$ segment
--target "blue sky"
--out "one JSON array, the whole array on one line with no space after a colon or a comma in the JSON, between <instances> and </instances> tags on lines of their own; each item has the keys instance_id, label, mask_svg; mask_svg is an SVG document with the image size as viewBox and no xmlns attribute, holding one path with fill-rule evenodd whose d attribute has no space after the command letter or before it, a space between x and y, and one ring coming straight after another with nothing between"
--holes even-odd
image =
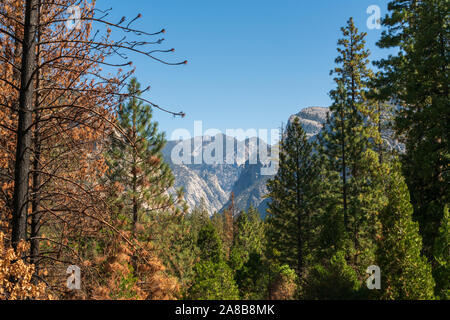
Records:
<instances>
[{"instance_id":1,"label":"blue sky","mask_svg":"<svg viewBox=\"0 0 450 320\"><path fill-rule=\"evenodd\" d=\"M162 56L171 61L190 61L186 66L166 66L139 56L130 56L137 69L136 75L143 85L152 85L152 90L145 95L149 100L175 111L184 111L187 115L185 119L175 118L160 111L155 111L154 116L168 136L177 128L185 128L193 132L194 120L203 120L203 129L216 128L220 130L240 128L271 129L277 128L293 114L308 106L330 106L328 94L334 85L329 72L333 67L336 54L336 43L340 35L340 29L352 15L360 31L368 32L367 45L372 53L372 61L388 54L374 45L381 35L381 30L369 30L365 24L370 15L366 11L370 5L379 5L383 17L387 12L387 0L318 0L314 1L298 0L190 0L166 0L162 1L148 0L97 0L98 7L113 9L113 20L119 20L124 15L131 18L140 13L144 16L134 26L147 31L159 31L162 27L167 30L162 48L175 48L176 52Z\"/></svg>"}]
</instances>

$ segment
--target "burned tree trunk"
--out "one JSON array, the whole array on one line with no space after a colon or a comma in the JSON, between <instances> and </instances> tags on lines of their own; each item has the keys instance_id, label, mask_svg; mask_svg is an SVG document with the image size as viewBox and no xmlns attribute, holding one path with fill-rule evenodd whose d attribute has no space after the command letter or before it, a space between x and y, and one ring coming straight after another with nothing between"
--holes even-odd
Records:
<instances>
[{"instance_id":1,"label":"burned tree trunk","mask_svg":"<svg viewBox=\"0 0 450 320\"><path fill-rule=\"evenodd\" d=\"M26 238L26 233L29 190L30 156L32 118L33 110L34 78L36 58L37 32L38 18L38 0L27 0L25 7L25 20L22 50L20 89L19 95L17 145L15 163L15 180L13 200L12 243L15 249L20 241Z\"/></svg>"}]
</instances>

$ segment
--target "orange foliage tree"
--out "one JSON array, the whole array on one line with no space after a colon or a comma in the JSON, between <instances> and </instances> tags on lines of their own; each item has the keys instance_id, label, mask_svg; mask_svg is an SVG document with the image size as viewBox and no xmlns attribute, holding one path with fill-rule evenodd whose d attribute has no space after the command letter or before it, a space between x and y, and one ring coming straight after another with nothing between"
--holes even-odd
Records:
<instances>
[{"instance_id":1,"label":"orange foliage tree","mask_svg":"<svg viewBox=\"0 0 450 320\"><path fill-rule=\"evenodd\" d=\"M27 251L29 246L25 241L18 244L17 251L12 248L5 247L4 234L0 231L0 300L6 300L41 299L52 299L51 295L45 295L45 286L43 283L35 284L32 281L32 277L34 273L34 265L27 264L21 257L21 254Z\"/></svg>"},{"instance_id":2,"label":"orange foliage tree","mask_svg":"<svg viewBox=\"0 0 450 320\"><path fill-rule=\"evenodd\" d=\"M185 63L168 63L153 55L159 52L172 52L173 50L148 50L149 46L160 44L164 40L130 40L120 34L131 34L135 37L150 38L162 34L164 30L152 34L131 28L132 23L142 16L140 15L126 24L125 16L118 24L107 21L108 13L95 8L93 1L71 0L5 0L0 3L0 112L0 223L0 227L9 237L5 237L5 244L17 249L22 239L30 242L28 254L22 251L21 255L36 266L35 278L43 280L48 269L53 276L46 283L63 297L67 293L62 287L66 275L63 268L70 264L79 264L88 280L85 298L97 287L98 269L85 253L88 239L104 236L99 231L107 227L110 232L120 235L119 239L132 249L145 252L145 248L138 249L129 238L114 226L114 220L111 215L112 210L104 199L107 192L99 179L106 169L103 157L105 138L113 130L121 131L114 118L114 109L130 94L121 92L134 69L125 53L141 54L162 63L176 65ZM73 10L80 10L74 26L71 22ZM113 75L102 72L105 67L116 70ZM170 112L149 101L145 101L153 107ZM115 35L119 34L119 40L114 40ZM185 115L181 112L173 115Z\"/></svg>"}]
</instances>

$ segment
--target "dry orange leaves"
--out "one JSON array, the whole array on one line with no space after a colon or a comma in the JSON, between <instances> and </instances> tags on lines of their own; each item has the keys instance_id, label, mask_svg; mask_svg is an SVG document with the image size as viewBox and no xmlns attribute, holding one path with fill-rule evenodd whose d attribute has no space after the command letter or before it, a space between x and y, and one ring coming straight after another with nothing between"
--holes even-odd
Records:
<instances>
[{"instance_id":1,"label":"dry orange leaves","mask_svg":"<svg viewBox=\"0 0 450 320\"><path fill-rule=\"evenodd\" d=\"M22 254L28 250L28 245L24 242L20 243L18 246L17 252L9 247L5 247L4 234L0 232L0 300L12 300L35 299L52 299L53 297L46 293L46 287L44 283L32 284L32 277L34 273L34 265L27 264L21 257Z\"/></svg>"}]
</instances>

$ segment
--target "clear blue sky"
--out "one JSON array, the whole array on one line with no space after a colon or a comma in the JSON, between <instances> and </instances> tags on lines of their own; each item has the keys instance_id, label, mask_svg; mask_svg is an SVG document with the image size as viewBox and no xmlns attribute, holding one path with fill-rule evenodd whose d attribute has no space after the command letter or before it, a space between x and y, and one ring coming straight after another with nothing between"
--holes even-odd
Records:
<instances>
[{"instance_id":1,"label":"clear blue sky","mask_svg":"<svg viewBox=\"0 0 450 320\"><path fill-rule=\"evenodd\" d=\"M175 48L177 52L165 55L169 61L190 61L186 66L168 66L137 56L131 57L136 67L139 81L153 88L145 97L175 111L184 111L187 115L186 119L175 118L160 111L155 111L154 117L169 137L174 129L185 128L193 132L193 120L202 120L204 129L216 128L221 130L239 128L271 129L279 127L281 122L286 122L289 116L308 106L330 106L328 92L334 85L329 72L333 67L336 54L336 43L340 35L340 29L352 15L360 30L368 33L367 44L372 53L372 59L377 59L388 54L374 45L381 35L381 30L369 30L365 24L369 16L366 11L370 5L380 5L382 17L387 13L387 0L281 0L277 1L259 0L127 0L97 0L99 8L113 8L113 18L118 20L124 15L131 18L140 13L144 16L135 26L147 31L159 31L162 27L167 30L162 48Z\"/></svg>"}]
</instances>

